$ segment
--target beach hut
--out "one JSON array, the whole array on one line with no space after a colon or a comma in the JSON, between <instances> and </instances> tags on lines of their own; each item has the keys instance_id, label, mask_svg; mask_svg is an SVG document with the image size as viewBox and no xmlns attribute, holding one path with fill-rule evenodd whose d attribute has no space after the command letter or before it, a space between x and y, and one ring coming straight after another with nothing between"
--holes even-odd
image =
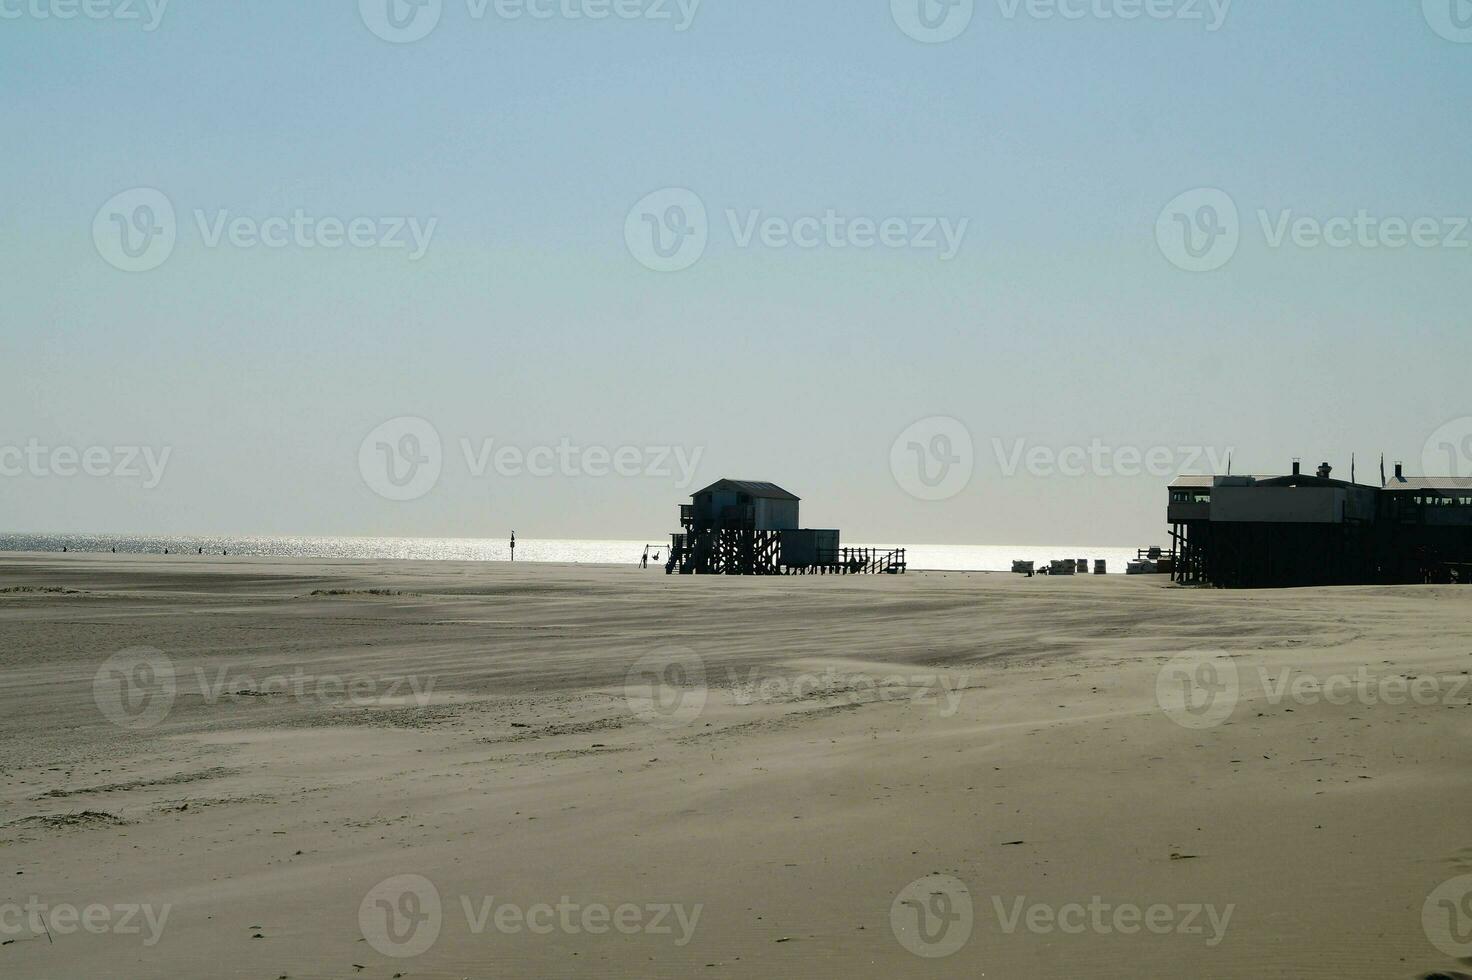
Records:
<instances>
[{"instance_id":1,"label":"beach hut","mask_svg":"<svg viewBox=\"0 0 1472 980\"><path fill-rule=\"evenodd\" d=\"M800 526L800 497L771 482L723 478L693 493L691 503L680 506L681 532L673 535L666 571L672 574L725 574L729 575L903 573L906 567L903 549L842 548L838 529L805 529Z\"/></svg>"},{"instance_id":2,"label":"beach hut","mask_svg":"<svg viewBox=\"0 0 1472 980\"><path fill-rule=\"evenodd\" d=\"M761 531L779 531L799 528L800 498L774 483L757 481L722 479L692 494L692 504L686 505L694 522L708 526L743 528Z\"/></svg>"}]
</instances>

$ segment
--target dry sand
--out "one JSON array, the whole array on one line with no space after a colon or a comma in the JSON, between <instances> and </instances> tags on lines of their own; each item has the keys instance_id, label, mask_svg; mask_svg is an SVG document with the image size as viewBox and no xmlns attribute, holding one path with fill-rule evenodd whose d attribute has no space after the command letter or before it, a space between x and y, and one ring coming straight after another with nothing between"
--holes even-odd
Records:
<instances>
[{"instance_id":1,"label":"dry sand","mask_svg":"<svg viewBox=\"0 0 1472 980\"><path fill-rule=\"evenodd\" d=\"M956 977L1414 977L1463 969L1434 922L1472 929L1472 898L1435 888L1472 872L1472 589L1418 588L1232 593L1175 589L1159 578L1057 579L940 573L874 578L702 579L610 568L62 555L0 557L0 978ZM1161 710L1156 680L1179 653L1218 649L1241 678L1241 701L1223 723ZM1285 671L1354 676L1399 704L1272 693ZM1406 677L1424 677L1418 699L1396 697ZM135 668L173 669L173 698L163 680ZM108 658L149 647L152 661Z\"/></svg>"}]
</instances>

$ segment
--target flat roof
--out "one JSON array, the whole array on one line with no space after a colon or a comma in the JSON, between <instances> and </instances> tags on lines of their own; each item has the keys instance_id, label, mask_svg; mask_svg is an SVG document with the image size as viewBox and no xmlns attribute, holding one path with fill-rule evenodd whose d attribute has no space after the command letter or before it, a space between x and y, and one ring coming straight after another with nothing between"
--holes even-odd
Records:
<instances>
[{"instance_id":1,"label":"flat roof","mask_svg":"<svg viewBox=\"0 0 1472 980\"><path fill-rule=\"evenodd\" d=\"M1387 481L1385 490L1472 490L1472 477L1399 477L1391 476Z\"/></svg>"},{"instance_id":2,"label":"flat roof","mask_svg":"<svg viewBox=\"0 0 1472 980\"><path fill-rule=\"evenodd\" d=\"M1455 491L1472 490L1472 477L1399 477L1389 476L1384 489L1395 491ZM1170 489L1212 489L1216 476L1192 474L1179 476L1170 485ZM1304 485L1329 485L1358 486L1376 490L1373 484L1358 484L1335 480L1323 480L1306 473L1297 478ZM1284 481L1294 480L1292 476L1258 476L1248 477L1260 485L1284 485Z\"/></svg>"},{"instance_id":3,"label":"flat roof","mask_svg":"<svg viewBox=\"0 0 1472 980\"><path fill-rule=\"evenodd\" d=\"M1218 477L1213 474L1190 474L1178 476L1170 485L1171 489L1182 488L1196 488L1209 489L1213 487L1215 481ZM1234 479L1243 479L1259 481L1275 478L1270 476L1247 474L1234 475Z\"/></svg>"}]
</instances>

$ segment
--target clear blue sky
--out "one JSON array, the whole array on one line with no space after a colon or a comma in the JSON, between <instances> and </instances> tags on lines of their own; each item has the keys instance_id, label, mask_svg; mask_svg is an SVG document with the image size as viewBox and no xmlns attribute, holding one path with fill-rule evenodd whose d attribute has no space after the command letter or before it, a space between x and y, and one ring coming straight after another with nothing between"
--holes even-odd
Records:
<instances>
[{"instance_id":1,"label":"clear blue sky","mask_svg":"<svg viewBox=\"0 0 1472 980\"><path fill-rule=\"evenodd\" d=\"M1381 449L1419 472L1425 440L1446 421L1472 414L1472 248L1272 247L1257 216L1445 218L1472 217L1472 46L1438 35L1418 3L1236 2L1217 31L1196 20L1043 19L998 0L979 0L967 31L948 43L922 44L900 30L888 0L704 0L686 31L669 21L476 18L465 0L445 0L437 27L417 43L389 43L369 31L356 0L172 0L154 31L136 20L36 17L56 0L0 0L0 133L0 445L169 447L164 481L26 473L0 477L0 529L17 530L391 534L645 538L673 528L673 508L690 491L669 478L474 476L459 444L702 447L697 483L725 476L776 480L804 497L806 524L843 527L849 539L924 542L1146 544L1161 537L1165 481L1153 477L1004 475L993 445L1234 448L1238 471L1282 471L1295 454L1373 471ZM924 249L741 246L725 212L790 220L831 210L847 217L967 220L965 240L951 261ZM312 217L437 220L427 251L209 246L194 212L263 221L300 210ZM709 211L709 246L692 268L663 274L642 266L625 243L625 219L641 197L670 186L694 191ZM360 472L359 446L372 429L399 415L430 419L444 441L443 475L423 497L403 503L376 494ZM1196 274L1172 265L1156 240L1157 217L1176 195L1201 187L1225 190L1240 210L1240 248L1224 268ZM974 477L943 501L917 500L891 474L891 444L907 426L930 415L959 419L975 439ZM177 210L177 246L159 268L130 274L107 263L94 241L94 217L116 193L157 188Z\"/></svg>"}]
</instances>

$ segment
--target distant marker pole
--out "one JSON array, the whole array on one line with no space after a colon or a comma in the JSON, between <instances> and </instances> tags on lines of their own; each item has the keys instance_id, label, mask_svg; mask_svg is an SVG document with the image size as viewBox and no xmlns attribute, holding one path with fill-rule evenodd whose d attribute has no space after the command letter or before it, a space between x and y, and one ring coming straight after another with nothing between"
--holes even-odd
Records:
<instances>
[{"instance_id":1,"label":"distant marker pole","mask_svg":"<svg viewBox=\"0 0 1472 980\"><path fill-rule=\"evenodd\" d=\"M514 530L511 534L510 544L511 560L514 564L515 559L516 539Z\"/></svg>"}]
</instances>

